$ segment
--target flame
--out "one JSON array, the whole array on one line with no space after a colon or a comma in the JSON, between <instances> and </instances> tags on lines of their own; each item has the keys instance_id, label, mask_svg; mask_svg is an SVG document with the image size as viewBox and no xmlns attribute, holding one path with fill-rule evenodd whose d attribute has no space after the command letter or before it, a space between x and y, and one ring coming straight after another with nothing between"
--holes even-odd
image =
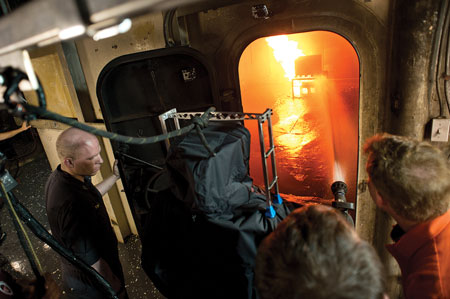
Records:
<instances>
[{"instance_id":1,"label":"flame","mask_svg":"<svg viewBox=\"0 0 450 299\"><path fill-rule=\"evenodd\" d=\"M274 51L274 56L277 61L281 64L285 72L285 76L291 80L295 77L295 61L299 56L305 56L302 50L297 48L298 42L293 41L288 39L287 35L281 35L265 38L268 44Z\"/></svg>"},{"instance_id":2,"label":"flame","mask_svg":"<svg viewBox=\"0 0 450 299\"><path fill-rule=\"evenodd\" d=\"M348 199L356 197L358 142L358 125L359 67L358 58L354 49L345 39L330 32L311 32L257 39L246 48L239 63L239 72L243 111L263 111L268 107L273 109L272 126L276 157L277 174L280 192L300 196L309 196L329 199L333 198L329 186L333 181L340 180L348 183L349 191ZM263 178L261 156L259 149L259 138L252 138L250 165L255 184L263 185ZM314 58L298 61L304 58L303 53L307 55L322 55L328 63L321 66L317 65L319 71L324 67L334 78L328 78L325 71L322 76L317 76L314 68ZM253 136L258 136L258 126L251 121L246 122ZM307 75L310 68L312 77L294 76L296 67L302 66L301 73ZM326 51L317 42L330 41L330 49ZM266 149L269 142L268 134L264 134Z\"/></svg>"},{"instance_id":3,"label":"flame","mask_svg":"<svg viewBox=\"0 0 450 299\"><path fill-rule=\"evenodd\" d=\"M277 143L291 154L297 153L307 144L316 138L316 134L308 125L304 120L304 115L309 111L304 101L300 100L283 99L277 103L273 111L278 115L279 121L274 125L274 129L278 132ZM299 56L306 56L301 49L298 49L298 42L290 40L286 35L267 37L266 41L273 50L276 61L280 63L285 72L285 77L292 81L295 77L295 61ZM301 88L301 83L299 80L297 88Z\"/></svg>"}]
</instances>

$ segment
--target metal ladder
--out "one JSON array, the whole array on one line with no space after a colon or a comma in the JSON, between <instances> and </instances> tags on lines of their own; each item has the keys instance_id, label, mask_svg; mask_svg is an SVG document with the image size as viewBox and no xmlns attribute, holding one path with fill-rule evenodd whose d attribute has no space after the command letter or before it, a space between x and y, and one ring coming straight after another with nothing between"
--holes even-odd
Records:
<instances>
[{"instance_id":1,"label":"metal ladder","mask_svg":"<svg viewBox=\"0 0 450 299\"><path fill-rule=\"evenodd\" d=\"M273 218L277 215L272 204L282 204L282 199L279 193L278 180L276 165L272 126L271 117L273 113L271 109L267 109L264 113L260 114L256 113L230 112L211 112L210 121L233 121L254 120L258 120L258 126L260 146L265 189L266 201L267 205L265 215L269 218ZM165 135L168 132L166 122L168 119L172 119L176 129L180 129L179 119L187 120L201 116L204 112L178 112L175 108L159 115L162 130ZM263 125L267 120L270 148L266 152L264 137ZM273 180L269 183L269 177L267 163L267 159L271 157L272 173ZM170 140L165 140L166 149L168 150L170 146ZM271 197L271 190L275 187L275 195L273 199Z\"/></svg>"}]
</instances>

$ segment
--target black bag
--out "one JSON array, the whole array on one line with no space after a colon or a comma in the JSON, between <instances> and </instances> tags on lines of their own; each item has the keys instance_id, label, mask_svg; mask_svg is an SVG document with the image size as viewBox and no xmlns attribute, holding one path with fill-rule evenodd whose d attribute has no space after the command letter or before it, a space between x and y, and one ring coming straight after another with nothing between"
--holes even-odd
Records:
<instances>
[{"instance_id":1,"label":"black bag","mask_svg":"<svg viewBox=\"0 0 450 299\"><path fill-rule=\"evenodd\" d=\"M167 160L167 167L155 182L159 190L150 197L151 211L147 219L142 240L142 260L143 268L163 295L170 298L257 298L253 283L254 277L253 268L258 245L266 235L273 231L277 224L289 214L290 210L286 204L274 205L278 215L274 219L265 218L266 203L264 195L253 191L252 180L249 176L249 159L250 135L247 129L238 123L211 123L203 132L209 145L217 155L212 157L209 152L202 144L198 135L193 131L181 140L172 145Z\"/></svg>"}]
</instances>

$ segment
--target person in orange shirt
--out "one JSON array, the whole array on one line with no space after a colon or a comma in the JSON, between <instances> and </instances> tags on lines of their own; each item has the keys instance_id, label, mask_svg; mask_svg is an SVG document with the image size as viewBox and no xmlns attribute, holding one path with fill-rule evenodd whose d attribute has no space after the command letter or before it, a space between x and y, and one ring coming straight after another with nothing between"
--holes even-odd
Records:
<instances>
[{"instance_id":1,"label":"person in orange shirt","mask_svg":"<svg viewBox=\"0 0 450 299\"><path fill-rule=\"evenodd\" d=\"M379 134L368 140L365 145L364 150L368 157L366 168L369 176L369 191L376 205L394 218L397 223L391 232L391 236L395 243L387 245L387 249L397 261L401 269L403 290L406 298L450 298L450 170L447 156L439 149L426 142L421 142L410 138L385 134Z\"/></svg>"}]
</instances>

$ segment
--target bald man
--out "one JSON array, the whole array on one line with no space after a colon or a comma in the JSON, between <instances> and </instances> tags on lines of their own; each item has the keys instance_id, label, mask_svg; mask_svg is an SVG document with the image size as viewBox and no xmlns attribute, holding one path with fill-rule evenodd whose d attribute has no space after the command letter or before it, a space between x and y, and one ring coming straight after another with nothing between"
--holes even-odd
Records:
<instances>
[{"instance_id":1,"label":"bald man","mask_svg":"<svg viewBox=\"0 0 450 299\"><path fill-rule=\"evenodd\" d=\"M127 298L122 269L118 255L117 241L103 202L102 197L115 183L119 177L119 174L116 161L114 165L113 174L95 187L91 182L91 177L99 171L103 161L100 155L101 148L96 136L75 128L69 128L60 134L56 142L56 148L61 163L53 172L48 179L45 190L47 213L51 230L54 237L67 248L71 249L75 254L99 272L104 278L108 280L120 298ZM70 298L105 298L95 283L85 274L66 260L61 258L61 263L64 287Z\"/></svg>"}]
</instances>

